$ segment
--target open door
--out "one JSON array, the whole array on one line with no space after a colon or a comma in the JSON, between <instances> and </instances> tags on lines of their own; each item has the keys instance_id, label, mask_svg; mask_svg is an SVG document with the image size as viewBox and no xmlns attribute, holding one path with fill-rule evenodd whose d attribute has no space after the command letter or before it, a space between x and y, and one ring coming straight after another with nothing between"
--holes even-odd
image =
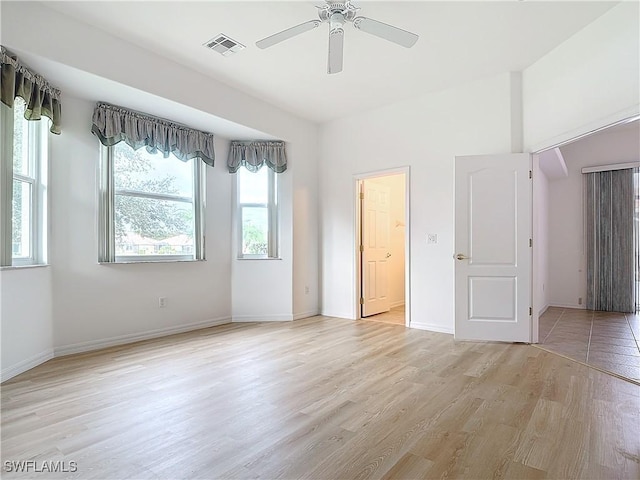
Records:
<instances>
[{"instance_id":1,"label":"open door","mask_svg":"<svg viewBox=\"0 0 640 480\"><path fill-rule=\"evenodd\" d=\"M531 162L529 153L501 155L456 157L455 170L455 298L455 338L461 340L487 340L517 342L531 342L531 286L532 260L531 245L532 213Z\"/></svg>"},{"instance_id":2,"label":"open door","mask_svg":"<svg viewBox=\"0 0 640 480\"><path fill-rule=\"evenodd\" d=\"M390 187L366 179L361 184L361 204L362 218L361 223L362 241L362 305L361 318L385 312L390 311L389 278L390 236Z\"/></svg>"}]
</instances>

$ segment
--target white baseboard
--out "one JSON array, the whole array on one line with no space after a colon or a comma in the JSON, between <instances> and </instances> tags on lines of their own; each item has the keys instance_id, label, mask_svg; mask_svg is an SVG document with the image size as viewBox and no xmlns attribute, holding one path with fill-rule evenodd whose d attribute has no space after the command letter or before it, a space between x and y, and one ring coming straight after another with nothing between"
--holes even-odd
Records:
<instances>
[{"instance_id":1,"label":"white baseboard","mask_svg":"<svg viewBox=\"0 0 640 480\"><path fill-rule=\"evenodd\" d=\"M405 301L403 300L395 302L391 303L390 304L390 308L394 308L398 307L403 306L405 305Z\"/></svg>"},{"instance_id":2,"label":"white baseboard","mask_svg":"<svg viewBox=\"0 0 640 480\"><path fill-rule=\"evenodd\" d=\"M355 320L352 316L351 314L326 312L327 311L322 311L321 310L320 315L330 317L345 319L351 320Z\"/></svg>"},{"instance_id":3,"label":"white baseboard","mask_svg":"<svg viewBox=\"0 0 640 480\"><path fill-rule=\"evenodd\" d=\"M199 322L153 330L134 334L130 334L104 339L77 343L54 348L54 356L58 357L77 353L81 353L124 344L161 337L174 334L180 333L231 323L231 317L224 317L216 319L211 319Z\"/></svg>"},{"instance_id":4,"label":"white baseboard","mask_svg":"<svg viewBox=\"0 0 640 480\"><path fill-rule=\"evenodd\" d=\"M548 309L550 305L546 304L543 308L539 310L538 316L540 316L544 314Z\"/></svg>"},{"instance_id":5,"label":"white baseboard","mask_svg":"<svg viewBox=\"0 0 640 480\"><path fill-rule=\"evenodd\" d=\"M581 309L586 309L586 305L580 305L564 304L556 303L552 303L548 306L553 307L562 308Z\"/></svg>"},{"instance_id":6,"label":"white baseboard","mask_svg":"<svg viewBox=\"0 0 640 480\"><path fill-rule=\"evenodd\" d=\"M293 315L293 320L298 320L315 316L319 315L319 314L318 310L314 310L305 312L298 313Z\"/></svg>"},{"instance_id":7,"label":"white baseboard","mask_svg":"<svg viewBox=\"0 0 640 480\"><path fill-rule=\"evenodd\" d=\"M262 322L280 322L291 321L295 318L290 314L271 314L269 315L262 315L258 316L250 315L241 315L232 317L232 322L235 323Z\"/></svg>"},{"instance_id":8,"label":"white baseboard","mask_svg":"<svg viewBox=\"0 0 640 480\"><path fill-rule=\"evenodd\" d=\"M411 322L410 327L411 328L441 333L454 334L454 329L447 327L443 327L439 325Z\"/></svg>"},{"instance_id":9,"label":"white baseboard","mask_svg":"<svg viewBox=\"0 0 640 480\"><path fill-rule=\"evenodd\" d=\"M0 376L0 381L3 382L29 370L53 358L54 358L54 350L49 349L24 360L12 366L2 369Z\"/></svg>"}]
</instances>

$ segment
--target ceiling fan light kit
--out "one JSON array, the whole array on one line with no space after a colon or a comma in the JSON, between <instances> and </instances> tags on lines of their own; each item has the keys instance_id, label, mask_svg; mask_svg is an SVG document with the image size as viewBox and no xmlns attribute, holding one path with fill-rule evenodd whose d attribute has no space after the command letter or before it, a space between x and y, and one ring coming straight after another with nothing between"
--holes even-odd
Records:
<instances>
[{"instance_id":1,"label":"ceiling fan light kit","mask_svg":"<svg viewBox=\"0 0 640 480\"><path fill-rule=\"evenodd\" d=\"M417 41L419 37L415 34L391 25L368 18L356 15L360 8L354 6L349 0L344 2L332 2L327 0L325 5L317 7L319 20L308 21L272 35L256 42L256 46L262 49L270 47L295 36L318 27L322 23L329 23L329 40L327 72L331 74L339 73L343 68L344 26L345 22L351 22L356 29L408 48L412 47Z\"/></svg>"}]
</instances>

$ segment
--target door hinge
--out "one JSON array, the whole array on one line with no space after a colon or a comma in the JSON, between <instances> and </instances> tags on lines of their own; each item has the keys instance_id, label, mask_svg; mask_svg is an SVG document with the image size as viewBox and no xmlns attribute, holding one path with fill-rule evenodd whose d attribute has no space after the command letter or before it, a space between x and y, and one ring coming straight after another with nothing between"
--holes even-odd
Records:
<instances>
[{"instance_id":1,"label":"door hinge","mask_svg":"<svg viewBox=\"0 0 640 480\"><path fill-rule=\"evenodd\" d=\"M364 304L364 300L361 296L360 301L360 305L363 305Z\"/></svg>"},{"instance_id":2,"label":"door hinge","mask_svg":"<svg viewBox=\"0 0 640 480\"><path fill-rule=\"evenodd\" d=\"M533 243L532 245L532 240L530 237L529 242L529 247L532 247Z\"/></svg>"},{"instance_id":3,"label":"door hinge","mask_svg":"<svg viewBox=\"0 0 640 480\"><path fill-rule=\"evenodd\" d=\"M532 172L530 169L529 174L529 178L532 179Z\"/></svg>"},{"instance_id":4,"label":"door hinge","mask_svg":"<svg viewBox=\"0 0 640 480\"><path fill-rule=\"evenodd\" d=\"M529 307L529 315L532 316L532 307Z\"/></svg>"},{"instance_id":5,"label":"door hinge","mask_svg":"<svg viewBox=\"0 0 640 480\"><path fill-rule=\"evenodd\" d=\"M360 252L364 252L364 248L363 245L360 245Z\"/></svg>"},{"instance_id":6,"label":"door hinge","mask_svg":"<svg viewBox=\"0 0 640 480\"><path fill-rule=\"evenodd\" d=\"M360 192L359 197L360 199L364 199L365 197L363 192Z\"/></svg>"}]
</instances>

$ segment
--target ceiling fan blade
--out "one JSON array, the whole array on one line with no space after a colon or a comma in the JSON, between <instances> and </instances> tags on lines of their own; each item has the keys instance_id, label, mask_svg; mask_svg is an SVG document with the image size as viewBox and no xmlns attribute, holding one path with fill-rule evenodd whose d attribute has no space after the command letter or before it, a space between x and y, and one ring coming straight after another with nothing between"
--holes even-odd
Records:
<instances>
[{"instance_id":1,"label":"ceiling fan blade","mask_svg":"<svg viewBox=\"0 0 640 480\"><path fill-rule=\"evenodd\" d=\"M417 42L419 36L415 34L399 28L365 17L356 17L353 21L354 27L360 30L400 45L409 48Z\"/></svg>"},{"instance_id":2,"label":"ceiling fan blade","mask_svg":"<svg viewBox=\"0 0 640 480\"><path fill-rule=\"evenodd\" d=\"M341 28L337 28L330 31L329 36L328 70L326 71L330 74L333 74L341 72L343 68L343 52L344 30Z\"/></svg>"},{"instance_id":3,"label":"ceiling fan blade","mask_svg":"<svg viewBox=\"0 0 640 480\"><path fill-rule=\"evenodd\" d=\"M287 29L278 33L274 34L256 42L256 46L262 49L270 47L276 44L300 34L318 27L321 23L320 20L312 20Z\"/></svg>"}]
</instances>

